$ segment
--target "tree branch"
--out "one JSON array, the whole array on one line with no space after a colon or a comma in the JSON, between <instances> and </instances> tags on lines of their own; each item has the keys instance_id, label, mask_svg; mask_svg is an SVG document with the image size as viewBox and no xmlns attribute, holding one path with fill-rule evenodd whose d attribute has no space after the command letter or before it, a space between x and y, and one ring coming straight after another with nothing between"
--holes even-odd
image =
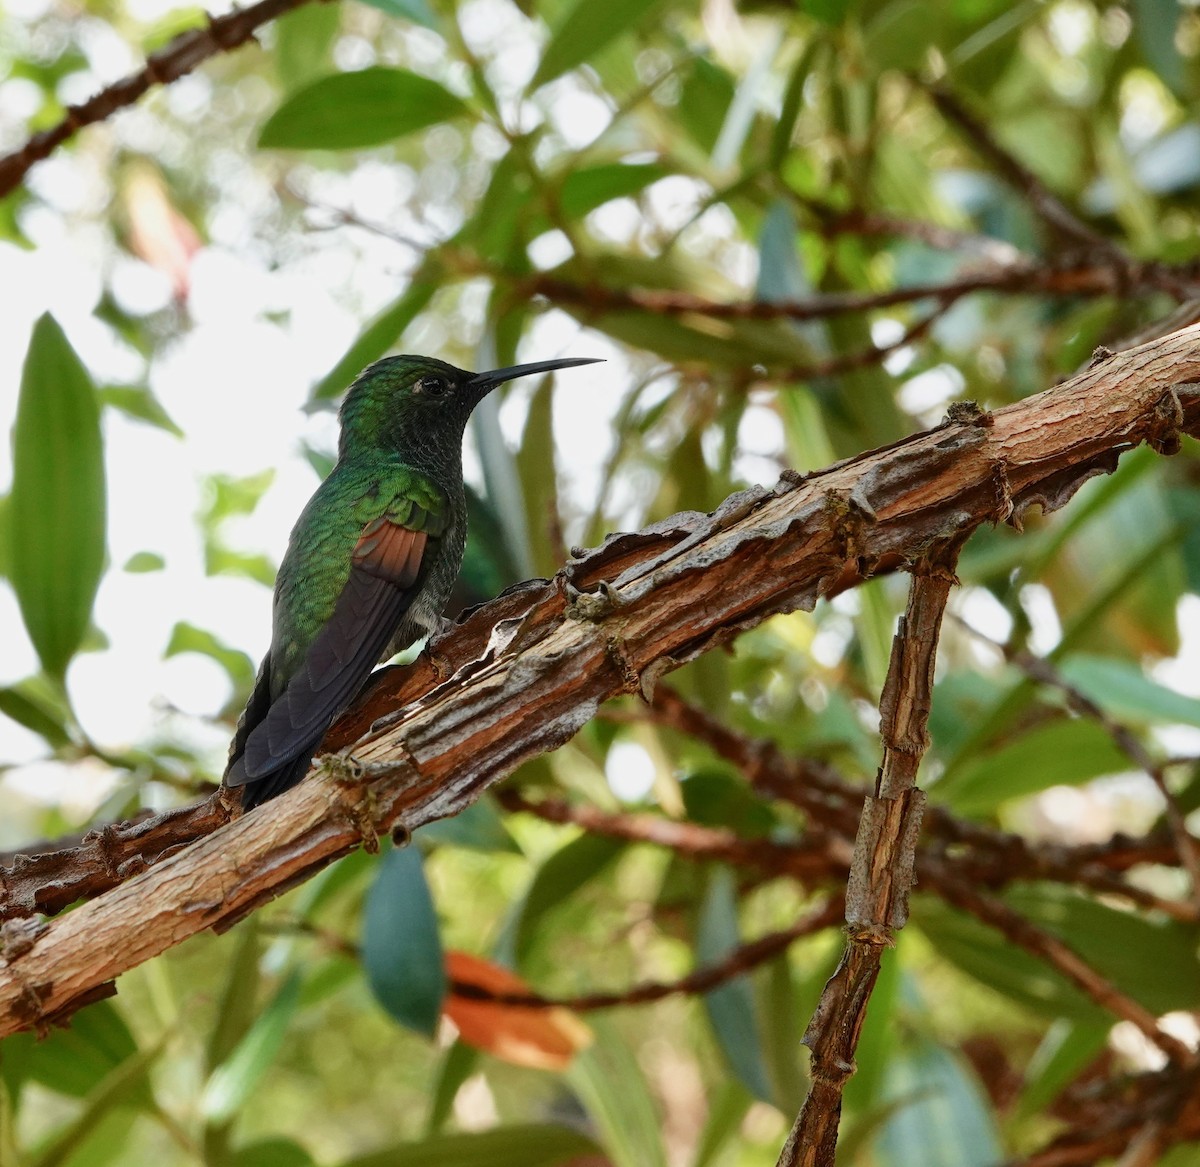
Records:
<instances>
[{"instance_id":1,"label":"tree branch","mask_svg":"<svg viewBox=\"0 0 1200 1167\"><path fill-rule=\"evenodd\" d=\"M638 691L650 696L658 677L775 614L802 607L956 544L980 523L1018 519L1029 505L1058 508L1091 476L1113 470L1121 453L1145 441L1162 450L1174 449L1180 433L1200 428L1200 331L1199 326L1113 357L1063 384L991 414L963 405L946 425L804 477L789 475L773 489L756 488L733 495L713 514L681 513L636 533L615 535L563 569L553 582L531 581L472 613L436 646L439 673L427 656L410 668L385 670L328 736L323 748L354 752L324 759L316 775L283 797L184 846L185 827L174 823L179 847L133 878L108 875L111 890L46 924L15 920L6 927L0 970L0 1036L25 1026L43 1026L103 991L112 978L207 928L222 930L348 851L460 811L523 761L562 745L612 696ZM5 898L29 903L30 886L10 870L2 878ZM216 821L231 812L217 798L196 812Z\"/></svg>"},{"instance_id":2,"label":"tree branch","mask_svg":"<svg viewBox=\"0 0 1200 1167\"><path fill-rule=\"evenodd\" d=\"M142 69L109 86L82 104L68 107L65 116L57 125L33 135L22 147L0 159L0 199L15 190L32 166L47 157L81 128L104 120L119 109L133 104L155 85L169 83L190 72L210 57L237 49L251 39L258 27L311 0L260 0L256 5L215 18L206 14L207 26L179 34L160 50L150 55Z\"/></svg>"}]
</instances>

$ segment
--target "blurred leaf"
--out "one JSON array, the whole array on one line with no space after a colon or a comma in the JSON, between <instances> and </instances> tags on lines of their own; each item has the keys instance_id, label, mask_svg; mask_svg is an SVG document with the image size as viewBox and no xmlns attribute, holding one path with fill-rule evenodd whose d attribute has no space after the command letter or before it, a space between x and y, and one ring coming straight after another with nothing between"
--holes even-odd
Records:
<instances>
[{"instance_id":1,"label":"blurred leaf","mask_svg":"<svg viewBox=\"0 0 1200 1167\"><path fill-rule=\"evenodd\" d=\"M680 787L688 819L697 823L727 829L747 838L767 837L775 828L777 820L769 805L759 798L744 779L719 766L696 769L685 776Z\"/></svg>"},{"instance_id":2,"label":"blurred leaf","mask_svg":"<svg viewBox=\"0 0 1200 1167\"><path fill-rule=\"evenodd\" d=\"M362 1L391 16L418 24L433 30L437 31L437 20L426 0L364 0Z\"/></svg>"},{"instance_id":3,"label":"blurred leaf","mask_svg":"<svg viewBox=\"0 0 1200 1167\"><path fill-rule=\"evenodd\" d=\"M512 1064L534 1068L560 1071L569 1066L576 1053L591 1044L592 1036L587 1026L567 1009L522 1006L473 998L460 992L459 985L473 986L494 993L520 993L529 991L528 984L505 968L467 953L451 951L446 953L446 971L451 983L444 1004L444 1012L457 1027L461 1040Z\"/></svg>"},{"instance_id":4,"label":"blurred leaf","mask_svg":"<svg viewBox=\"0 0 1200 1167\"><path fill-rule=\"evenodd\" d=\"M1036 727L997 750L981 755L930 786L931 797L961 813L971 815L987 814L1007 800L1032 794L1056 785L1077 785L1099 776L1130 770L1132 763L1097 722L1082 718L1062 718Z\"/></svg>"},{"instance_id":5,"label":"blurred leaf","mask_svg":"<svg viewBox=\"0 0 1200 1167\"><path fill-rule=\"evenodd\" d=\"M757 1030L751 987L747 976L738 976L704 994L705 1007L720 1048L738 1080L758 1099L769 1102L773 1100ZM696 960L699 967L717 964L739 946L736 894L732 875L726 867L717 867L710 874L707 892L700 909L696 939Z\"/></svg>"},{"instance_id":6,"label":"blurred leaf","mask_svg":"<svg viewBox=\"0 0 1200 1167\"><path fill-rule=\"evenodd\" d=\"M293 971L228 1056L209 1076L200 1101L200 1111L210 1123L219 1123L232 1117L248 1099L277 1056L298 1003L300 991L300 973Z\"/></svg>"},{"instance_id":7,"label":"blurred leaf","mask_svg":"<svg viewBox=\"0 0 1200 1167\"><path fill-rule=\"evenodd\" d=\"M530 87L535 88L590 60L623 33L637 26L661 5L661 0L607 0L603 4L591 0L576 0L554 31L543 53Z\"/></svg>"},{"instance_id":8,"label":"blurred leaf","mask_svg":"<svg viewBox=\"0 0 1200 1167\"><path fill-rule=\"evenodd\" d=\"M37 678L30 678L13 686L0 689L0 713L42 737L52 749L60 749L69 745L71 740L68 728L68 713L62 700L53 698L48 691L52 688Z\"/></svg>"},{"instance_id":9,"label":"blurred leaf","mask_svg":"<svg viewBox=\"0 0 1200 1167\"><path fill-rule=\"evenodd\" d=\"M914 898L913 921L926 936L939 957L953 964L981 983L1044 1016L1063 1017L1087 1023L1095 1022L1098 1010L1092 1001L1042 961L1014 945L999 932L923 893Z\"/></svg>"},{"instance_id":10,"label":"blurred leaf","mask_svg":"<svg viewBox=\"0 0 1200 1167\"><path fill-rule=\"evenodd\" d=\"M611 866L627 847L625 841L596 835L584 834L569 842L549 857L538 870L521 904L516 929L515 949L519 962L523 963L541 932L543 919L550 910L573 895L589 882Z\"/></svg>"},{"instance_id":11,"label":"blurred leaf","mask_svg":"<svg viewBox=\"0 0 1200 1167\"><path fill-rule=\"evenodd\" d=\"M61 678L89 627L93 602L104 567L106 514L103 454L98 405L91 379L55 319L46 313L35 324L23 369L13 443L13 478L8 511L10 578L32 641L48 674Z\"/></svg>"},{"instance_id":12,"label":"blurred leaf","mask_svg":"<svg viewBox=\"0 0 1200 1167\"><path fill-rule=\"evenodd\" d=\"M801 1064L802 1037L804 1029L790 962L786 950L767 965L765 990L759 999L760 1015L770 1019L761 1034L765 1065L772 1085L772 1099L784 1114L795 1114L803 1103L807 1088L807 1078ZM872 1008L874 1012L875 998L872 994Z\"/></svg>"},{"instance_id":13,"label":"blurred leaf","mask_svg":"<svg viewBox=\"0 0 1200 1167\"><path fill-rule=\"evenodd\" d=\"M208 576L223 575L240 576L251 579L270 588L274 584L276 573L275 565L265 554L241 552L225 546L216 540L212 540L205 546L205 571Z\"/></svg>"},{"instance_id":14,"label":"blurred leaf","mask_svg":"<svg viewBox=\"0 0 1200 1167\"><path fill-rule=\"evenodd\" d=\"M398 1144L389 1149L341 1162L338 1167L443 1167L566 1167L574 1160L600 1154L601 1149L591 1139L565 1126L527 1124L496 1127L488 1131L434 1136L418 1142Z\"/></svg>"},{"instance_id":15,"label":"blurred leaf","mask_svg":"<svg viewBox=\"0 0 1200 1167\"><path fill-rule=\"evenodd\" d=\"M376 146L439 123L467 114L467 105L436 82L405 70L377 66L319 79L288 97L262 128L259 138L260 148L313 149L348 149Z\"/></svg>"},{"instance_id":16,"label":"blurred leaf","mask_svg":"<svg viewBox=\"0 0 1200 1167\"><path fill-rule=\"evenodd\" d=\"M163 656L167 658L187 652L195 652L213 659L222 667L230 679L236 694L247 692L253 685L255 674L255 665L246 653L229 647L212 633L180 620L174 626Z\"/></svg>"},{"instance_id":17,"label":"blurred leaf","mask_svg":"<svg viewBox=\"0 0 1200 1167\"><path fill-rule=\"evenodd\" d=\"M363 916L362 957L369 984L377 1000L395 1020L423 1035L433 1037L442 1010L447 984L437 917L424 873L419 848L412 846L388 850L380 860L375 880L368 893Z\"/></svg>"},{"instance_id":18,"label":"blurred leaf","mask_svg":"<svg viewBox=\"0 0 1200 1167\"><path fill-rule=\"evenodd\" d=\"M0 1069L11 1088L21 1081L29 1080L62 1094L81 1099L99 1087L110 1074L137 1054L137 1045L131 1032L112 1003L102 1000L73 1015L71 1027L52 1030L45 1039L39 1040L30 1032L21 1032L6 1038L0 1048Z\"/></svg>"},{"instance_id":19,"label":"blurred leaf","mask_svg":"<svg viewBox=\"0 0 1200 1167\"><path fill-rule=\"evenodd\" d=\"M1112 1027L1111 1020L1097 1010L1096 1017L1090 1021L1059 1019L1051 1025L1026 1068L1024 1086L1017 1104L1017 1115L1029 1116L1046 1107L1103 1051Z\"/></svg>"},{"instance_id":20,"label":"blurred leaf","mask_svg":"<svg viewBox=\"0 0 1200 1167\"><path fill-rule=\"evenodd\" d=\"M738 1132L754 1100L737 1081L726 1080L717 1087L700 1137L692 1167L710 1167L722 1161L722 1153L729 1142Z\"/></svg>"},{"instance_id":21,"label":"blurred leaf","mask_svg":"<svg viewBox=\"0 0 1200 1167\"><path fill-rule=\"evenodd\" d=\"M229 1167L313 1167L314 1161L305 1149L293 1141L283 1138L268 1138L242 1146L232 1153L228 1160Z\"/></svg>"},{"instance_id":22,"label":"blurred leaf","mask_svg":"<svg viewBox=\"0 0 1200 1167\"><path fill-rule=\"evenodd\" d=\"M917 1162L926 1167L991 1167L1005 1159L1005 1150L983 1092L966 1065L931 1041L923 1039L888 1062L886 1091L891 1100L909 1100L887 1121L873 1147L879 1167L907 1167Z\"/></svg>"},{"instance_id":23,"label":"blurred leaf","mask_svg":"<svg viewBox=\"0 0 1200 1167\"><path fill-rule=\"evenodd\" d=\"M1120 659L1082 654L1075 654L1064 659L1059 666L1062 677L1099 705L1107 714L1121 721L1179 723L1200 727L1200 700L1186 696L1152 680L1140 668Z\"/></svg>"},{"instance_id":24,"label":"blurred leaf","mask_svg":"<svg viewBox=\"0 0 1200 1167\"><path fill-rule=\"evenodd\" d=\"M239 478L216 473L207 480L209 494L201 512L201 520L206 529L216 525L230 517L248 515L254 511L262 497L273 483L276 472L272 467L255 474Z\"/></svg>"},{"instance_id":25,"label":"blurred leaf","mask_svg":"<svg viewBox=\"0 0 1200 1167\"><path fill-rule=\"evenodd\" d=\"M307 4L285 13L274 23L276 38L274 57L276 68L285 89L292 90L333 69L332 49L340 28L342 10L340 5L331 3Z\"/></svg>"},{"instance_id":26,"label":"blurred leaf","mask_svg":"<svg viewBox=\"0 0 1200 1167\"><path fill-rule=\"evenodd\" d=\"M653 1095L628 1042L608 1019L598 1018L593 1024L597 1042L576 1057L565 1077L601 1133L605 1150L615 1167L667 1167L661 1131L662 1124L652 1101Z\"/></svg>"},{"instance_id":27,"label":"blurred leaf","mask_svg":"<svg viewBox=\"0 0 1200 1167\"><path fill-rule=\"evenodd\" d=\"M540 380L531 398L515 466L525 506L525 523L530 545L532 574L552 575L564 560L565 550L561 545L561 522L558 509L556 451L553 432L554 378L546 377Z\"/></svg>"},{"instance_id":28,"label":"blurred leaf","mask_svg":"<svg viewBox=\"0 0 1200 1167\"><path fill-rule=\"evenodd\" d=\"M180 438L184 436L183 431L170 417L148 388L136 386L106 386L97 390L97 398L102 406L115 409L133 419L145 422Z\"/></svg>"},{"instance_id":29,"label":"blurred leaf","mask_svg":"<svg viewBox=\"0 0 1200 1167\"><path fill-rule=\"evenodd\" d=\"M486 852L504 852L520 854L520 849L492 802L485 796L454 816L430 823L419 829L415 836L420 843Z\"/></svg>"},{"instance_id":30,"label":"blurred leaf","mask_svg":"<svg viewBox=\"0 0 1200 1167\"><path fill-rule=\"evenodd\" d=\"M728 72L704 56L697 56L684 83L679 109L679 118L682 125L705 154L710 154L715 146L735 94L735 82Z\"/></svg>"},{"instance_id":31,"label":"blurred leaf","mask_svg":"<svg viewBox=\"0 0 1200 1167\"><path fill-rule=\"evenodd\" d=\"M161 555L147 551L142 551L136 553L129 558L123 566L124 571L133 574L148 573L163 570L165 566L165 561Z\"/></svg>"},{"instance_id":32,"label":"blurred leaf","mask_svg":"<svg viewBox=\"0 0 1200 1167\"><path fill-rule=\"evenodd\" d=\"M1187 97L1185 83L1185 65L1176 46L1176 34L1182 8L1176 0L1133 0L1134 29L1146 61L1166 85L1178 96Z\"/></svg>"},{"instance_id":33,"label":"blurred leaf","mask_svg":"<svg viewBox=\"0 0 1200 1167\"><path fill-rule=\"evenodd\" d=\"M228 1059L253 1022L260 979L259 962L261 947L259 936L259 917L255 915L242 922L235 930L232 938L234 945L221 995L217 1005L216 1018L206 1044L204 1066L209 1075Z\"/></svg>"},{"instance_id":34,"label":"blurred leaf","mask_svg":"<svg viewBox=\"0 0 1200 1167\"><path fill-rule=\"evenodd\" d=\"M560 204L563 215L570 220L580 220L593 210L612 200L637 194L647 187L670 173L667 167L657 163L608 163L596 166L571 170L563 181L560 192Z\"/></svg>"},{"instance_id":35,"label":"blurred leaf","mask_svg":"<svg viewBox=\"0 0 1200 1167\"><path fill-rule=\"evenodd\" d=\"M406 328L429 303L437 289L439 277L435 267L427 262L415 273L407 290L372 320L337 364L313 388L309 401L320 402L338 396L346 390L354 378L368 365L383 356L398 340Z\"/></svg>"},{"instance_id":36,"label":"blurred leaf","mask_svg":"<svg viewBox=\"0 0 1200 1167\"><path fill-rule=\"evenodd\" d=\"M1200 960L1197 956L1200 929L1175 921L1158 921L1132 911L1114 908L1060 885L1037 883L1016 885L1006 890L1003 897L1009 905L1034 923L1058 936L1093 968L1156 1015L1180 1009L1193 1009L1200 1005Z\"/></svg>"},{"instance_id":37,"label":"blurred leaf","mask_svg":"<svg viewBox=\"0 0 1200 1167\"><path fill-rule=\"evenodd\" d=\"M65 1127L56 1132L47 1146L29 1160L29 1167L60 1167L70 1161L94 1136L106 1117L117 1109L131 1107L144 1108L152 1102L147 1076L149 1069L163 1052L165 1040L161 1040L153 1046L130 1056L110 1072L88 1095L81 1110ZM96 1162L99 1155L90 1160Z\"/></svg>"},{"instance_id":38,"label":"blurred leaf","mask_svg":"<svg viewBox=\"0 0 1200 1167\"><path fill-rule=\"evenodd\" d=\"M455 1097L463 1084L475 1071L479 1062L479 1050L457 1039L447 1049L441 1063L430 1099L430 1111L425 1130L426 1137L437 1134L451 1114Z\"/></svg>"}]
</instances>

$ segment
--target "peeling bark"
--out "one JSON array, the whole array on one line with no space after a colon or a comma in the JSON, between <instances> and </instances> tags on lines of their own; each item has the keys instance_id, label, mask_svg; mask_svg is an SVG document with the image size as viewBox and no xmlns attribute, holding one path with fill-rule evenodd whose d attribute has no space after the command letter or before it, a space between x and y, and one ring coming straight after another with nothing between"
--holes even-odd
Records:
<instances>
[{"instance_id":1,"label":"peeling bark","mask_svg":"<svg viewBox=\"0 0 1200 1167\"><path fill-rule=\"evenodd\" d=\"M61 1019L124 972L207 928L223 929L332 861L387 831L404 832L461 810L521 762L562 745L613 695L651 691L656 678L775 614L805 607L871 577L930 558L985 522L1018 522L1029 506L1061 507L1090 476L1112 471L1121 453L1145 441L1166 453L1177 447L1180 433L1200 429L1200 325L1108 358L1062 385L993 413L959 406L943 426L812 474L732 495L714 514L682 513L637 533L615 535L567 565L553 581L530 581L471 613L412 668L385 670L328 736L323 748L338 753L291 793L243 817L219 794L198 808L95 834L81 847L19 860L0 874L0 918L57 911L81 897L97 897L30 933L26 921L14 920L0 932L0 1035Z\"/></svg>"}]
</instances>

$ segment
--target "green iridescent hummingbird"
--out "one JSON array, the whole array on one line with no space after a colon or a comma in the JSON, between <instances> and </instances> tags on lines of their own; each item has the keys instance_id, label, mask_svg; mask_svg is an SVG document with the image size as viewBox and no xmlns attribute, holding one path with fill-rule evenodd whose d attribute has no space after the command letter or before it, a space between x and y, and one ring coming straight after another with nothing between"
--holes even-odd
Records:
<instances>
[{"instance_id":1,"label":"green iridescent hummingbird","mask_svg":"<svg viewBox=\"0 0 1200 1167\"><path fill-rule=\"evenodd\" d=\"M301 781L326 730L359 692L375 664L435 631L461 566L466 538L466 509L461 452L466 423L473 409L495 386L520 377L593 362L593 358L567 358L520 365L474 374L432 358L396 355L372 364L352 384L341 408L338 462L304 509L293 530L275 583L272 642L232 742L224 782L229 787L244 786L243 807L249 810Z\"/></svg>"}]
</instances>

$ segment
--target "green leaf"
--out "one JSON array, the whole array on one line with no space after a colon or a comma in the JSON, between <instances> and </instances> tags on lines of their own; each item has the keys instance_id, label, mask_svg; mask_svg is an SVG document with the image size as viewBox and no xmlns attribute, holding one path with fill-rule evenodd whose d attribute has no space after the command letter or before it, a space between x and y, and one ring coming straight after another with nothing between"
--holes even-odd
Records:
<instances>
[{"instance_id":1,"label":"green leaf","mask_svg":"<svg viewBox=\"0 0 1200 1167\"><path fill-rule=\"evenodd\" d=\"M292 972L276 994L230 1054L210 1075L201 1098L200 1111L210 1123L220 1123L232 1117L244 1103L261 1080L278 1053L299 1000L301 982L299 972Z\"/></svg>"},{"instance_id":2,"label":"green leaf","mask_svg":"<svg viewBox=\"0 0 1200 1167\"><path fill-rule=\"evenodd\" d=\"M229 1167L313 1167L314 1161L307 1151L297 1143L285 1138L270 1138L251 1143L238 1148L228 1159Z\"/></svg>"},{"instance_id":3,"label":"green leaf","mask_svg":"<svg viewBox=\"0 0 1200 1167\"><path fill-rule=\"evenodd\" d=\"M567 1127L547 1124L528 1124L501 1127L481 1132L433 1136L420 1142L402 1143L388 1149L342 1162L337 1167L444 1167L556 1167L601 1154L601 1148L586 1136Z\"/></svg>"},{"instance_id":4,"label":"green leaf","mask_svg":"<svg viewBox=\"0 0 1200 1167\"><path fill-rule=\"evenodd\" d=\"M310 397L311 402L325 401L343 393L360 371L386 353L397 341L408 326L429 303L437 289L439 276L433 265L425 264L415 275L407 291L374 318L332 370L316 384Z\"/></svg>"},{"instance_id":5,"label":"green leaf","mask_svg":"<svg viewBox=\"0 0 1200 1167\"><path fill-rule=\"evenodd\" d=\"M430 1111L426 1126L426 1136L437 1134L450 1116L455 1098L462 1085L474 1072L480 1059L480 1051L460 1040L456 1040L447 1050L442 1060L430 1100Z\"/></svg>"},{"instance_id":6,"label":"green leaf","mask_svg":"<svg viewBox=\"0 0 1200 1167\"><path fill-rule=\"evenodd\" d=\"M366 899L363 922L362 957L369 984L377 1000L396 1021L430 1038L435 1033L446 990L446 977L437 916L425 877L418 847L393 848L382 857L376 877Z\"/></svg>"},{"instance_id":7,"label":"green leaf","mask_svg":"<svg viewBox=\"0 0 1200 1167\"><path fill-rule=\"evenodd\" d=\"M340 28L342 11L341 6L334 3L315 3L302 6L284 14L275 23L276 39L274 55L276 68L285 89L293 90L322 74L332 72L332 49Z\"/></svg>"},{"instance_id":8,"label":"green leaf","mask_svg":"<svg viewBox=\"0 0 1200 1167\"><path fill-rule=\"evenodd\" d=\"M255 1002L259 985L259 962L260 950L258 916L252 916L237 927L233 934L234 949L216 1011L216 1019L207 1041L205 1053L205 1071L210 1074L229 1057L251 1025L255 1016Z\"/></svg>"},{"instance_id":9,"label":"green leaf","mask_svg":"<svg viewBox=\"0 0 1200 1167\"><path fill-rule=\"evenodd\" d=\"M174 625L164 656L168 658L186 652L195 652L213 659L224 669L238 693L246 692L253 684L255 673L253 661L246 653L230 647L209 631L199 628L181 620Z\"/></svg>"},{"instance_id":10,"label":"green leaf","mask_svg":"<svg viewBox=\"0 0 1200 1167\"><path fill-rule=\"evenodd\" d=\"M605 1151L615 1167L666 1167L661 1120L652 1101L652 1093L628 1041L606 1017L591 1019L595 1040L592 1046L576 1055L565 1077L601 1133Z\"/></svg>"},{"instance_id":11,"label":"green leaf","mask_svg":"<svg viewBox=\"0 0 1200 1167\"><path fill-rule=\"evenodd\" d=\"M45 1039L40 1040L32 1033L24 1032L5 1038L0 1047L0 1069L11 1086L25 1080L34 1081L56 1092L77 1098L83 1098L100 1085L109 1074L137 1053L137 1046L132 1034L112 1002L101 1001L74 1014L70 1028L53 1030Z\"/></svg>"},{"instance_id":12,"label":"green leaf","mask_svg":"<svg viewBox=\"0 0 1200 1167\"><path fill-rule=\"evenodd\" d=\"M950 962L981 983L1038 1013L1053 1017L1065 1017L1087 1023L1094 1022L1099 1014L1093 1002L1044 962L1014 945L998 931L928 896L919 895L914 898L913 921L927 937L940 958Z\"/></svg>"},{"instance_id":13,"label":"green leaf","mask_svg":"<svg viewBox=\"0 0 1200 1167\"><path fill-rule=\"evenodd\" d=\"M520 963L525 960L538 937L542 918L553 908L573 895L586 884L612 865L625 849L626 843L622 840L586 834L576 838L551 855L540 867L522 902L516 929L515 950Z\"/></svg>"},{"instance_id":14,"label":"green leaf","mask_svg":"<svg viewBox=\"0 0 1200 1167\"><path fill-rule=\"evenodd\" d=\"M207 576L231 575L249 578L268 587L273 585L276 575L276 567L266 554L242 552L225 546L213 538L205 545L205 569Z\"/></svg>"},{"instance_id":15,"label":"green leaf","mask_svg":"<svg viewBox=\"0 0 1200 1167\"><path fill-rule=\"evenodd\" d=\"M154 1046L127 1057L102 1080L88 1095L81 1110L66 1127L57 1132L48 1146L29 1161L29 1167L62 1167L96 1136L97 1130L112 1113L120 1108L147 1107L153 1103L147 1076L149 1069L162 1053L165 1045L165 1037ZM80 1161L95 1162L102 1156L86 1159L81 1154Z\"/></svg>"},{"instance_id":16,"label":"green leaf","mask_svg":"<svg viewBox=\"0 0 1200 1167\"><path fill-rule=\"evenodd\" d=\"M1197 957L1200 929L1177 921L1157 921L1146 915L1111 907L1061 885L1041 883L1013 886L1003 894L1009 905L1040 927L1057 935L1093 968L1156 1015L1183 1009L1191 1010L1200 1005L1200 961Z\"/></svg>"},{"instance_id":17,"label":"green leaf","mask_svg":"<svg viewBox=\"0 0 1200 1167\"><path fill-rule=\"evenodd\" d=\"M47 313L35 325L23 369L14 435L13 478L9 508L10 576L29 635L48 674L61 678L88 630L94 598L103 570L105 553L106 491L98 403L91 379L56 321Z\"/></svg>"},{"instance_id":18,"label":"green leaf","mask_svg":"<svg viewBox=\"0 0 1200 1167\"><path fill-rule=\"evenodd\" d=\"M1056 785L1077 785L1099 776L1129 770L1132 764L1101 726L1087 718L1066 718L1038 726L1009 744L963 766L944 780L930 786L931 796L962 814L985 815L1007 800L1035 793Z\"/></svg>"},{"instance_id":19,"label":"green leaf","mask_svg":"<svg viewBox=\"0 0 1200 1167\"><path fill-rule=\"evenodd\" d=\"M352 149L379 145L417 131L465 115L469 110L463 101L434 81L401 69L375 67L323 78L296 92L270 117L259 135L260 148L314 149Z\"/></svg>"},{"instance_id":20,"label":"green leaf","mask_svg":"<svg viewBox=\"0 0 1200 1167\"><path fill-rule=\"evenodd\" d=\"M1177 96L1187 97L1185 64L1176 45L1176 33L1182 9L1177 0L1133 0L1134 29L1146 61L1158 76Z\"/></svg>"},{"instance_id":21,"label":"green leaf","mask_svg":"<svg viewBox=\"0 0 1200 1167\"><path fill-rule=\"evenodd\" d=\"M618 198L632 196L671 173L667 167L657 163L630 164L610 163L591 167L572 170L563 181L559 194L561 209L565 217L571 220L578 220L605 203Z\"/></svg>"},{"instance_id":22,"label":"green leaf","mask_svg":"<svg viewBox=\"0 0 1200 1167\"><path fill-rule=\"evenodd\" d=\"M525 509L524 520L531 554L530 575L552 575L560 564L565 553L560 543L556 546L556 535L562 530L558 504L556 450L553 433L554 383L551 377L541 379L530 402L519 450L514 461Z\"/></svg>"},{"instance_id":23,"label":"green leaf","mask_svg":"<svg viewBox=\"0 0 1200 1167\"><path fill-rule=\"evenodd\" d=\"M703 1000L717 1041L737 1079L758 1099L769 1102L773 1100L762 1051L758 1038L751 987L747 977L739 976L706 993ZM712 871L698 921L696 941L696 959L700 966L717 964L739 946L736 894L732 875L726 867L718 867Z\"/></svg>"},{"instance_id":24,"label":"green leaf","mask_svg":"<svg viewBox=\"0 0 1200 1167\"><path fill-rule=\"evenodd\" d=\"M1110 1019L1099 1014L1090 1022L1062 1019L1056 1020L1049 1028L1026 1068L1023 1090L1017 1104L1017 1114L1022 1117L1031 1116L1044 1108L1098 1056L1105 1046L1112 1027Z\"/></svg>"},{"instance_id":25,"label":"green leaf","mask_svg":"<svg viewBox=\"0 0 1200 1167\"><path fill-rule=\"evenodd\" d=\"M133 419L144 422L178 437L183 437L184 433L167 413L153 394L146 387L132 386L104 386L97 391L97 397L102 406L115 409Z\"/></svg>"},{"instance_id":26,"label":"green leaf","mask_svg":"<svg viewBox=\"0 0 1200 1167\"><path fill-rule=\"evenodd\" d=\"M907 1167L918 1162L924 1167L993 1167L1005 1158L1004 1148L984 1092L966 1066L960 1060L925 1038L889 1061L885 1091L891 1100L908 1100L884 1125L876 1141L874 1161L882 1167Z\"/></svg>"},{"instance_id":27,"label":"green leaf","mask_svg":"<svg viewBox=\"0 0 1200 1167\"><path fill-rule=\"evenodd\" d=\"M67 712L61 700L54 699L48 691L51 687L43 679L34 677L21 682L14 686L0 689L0 713L42 737L54 749L60 749L70 744L70 736L67 726Z\"/></svg>"},{"instance_id":28,"label":"green leaf","mask_svg":"<svg viewBox=\"0 0 1200 1167\"><path fill-rule=\"evenodd\" d=\"M457 815L431 823L419 829L416 836L421 843L487 852L520 853L520 848L505 825L503 818L489 799L481 798Z\"/></svg>"},{"instance_id":29,"label":"green leaf","mask_svg":"<svg viewBox=\"0 0 1200 1167\"><path fill-rule=\"evenodd\" d=\"M592 58L619 36L639 24L660 6L661 0L606 0L602 4L592 0L577 0L552 34L531 84L531 88L536 88Z\"/></svg>"},{"instance_id":30,"label":"green leaf","mask_svg":"<svg viewBox=\"0 0 1200 1167\"><path fill-rule=\"evenodd\" d=\"M163 570L165 566L165 560L161 555L147 551L140 551L131 556L123 566L123 570L128 573L137 574L148 573Z\"/></svg>"},{"instance_id":31,"label":"green leaf","mask_svg":"<svg viewBox=\"0 0 1200 1167\"><path fill-rule=\"evenodd\" d=\"M739 1083L727 1079L717 1087L698 1144L692 1167L710 1167L720 1161L721 1152L738 1132L747 1113L754 1100Z\"/></svg>"},{"instance_id":32,"label":"green leaf","mask_svg":"<svg viewBox=\"0 0 1200 1167\"><path fill-rule=\"evenodd\" d=\"M269 468L250 476L236 477L220 474L211 476L207 482L209 494L201 513L201 520L206 529L212 528L227 518L251 514L275 479L275 469Z\"/></svg>"},{"instance_id":33,"label":"green leaf","mask_svg":"<svg viewBox=\"0 0 1200 1167\"><path fill-rule=\"evenodd\" d=\"M437 31L437 18L425 0L363 0L369 5L388 15L422 25L432 30Z\"/></svg>"},{"instance_id":34,"label":"green leaf","mask_svg":"<svg viewBox=\"0 0 1200 1167\"><path fill-rule=\"evenodd\" d=\"M1060 671L1065 679L1094 701L1108 714L1122 721L1179 723L1200 727L1200 700L1183 695L1152 680L1139 668L1123 660L1086 654L1074 654L1060 663Z\"/></svg>"}]
</instances>

